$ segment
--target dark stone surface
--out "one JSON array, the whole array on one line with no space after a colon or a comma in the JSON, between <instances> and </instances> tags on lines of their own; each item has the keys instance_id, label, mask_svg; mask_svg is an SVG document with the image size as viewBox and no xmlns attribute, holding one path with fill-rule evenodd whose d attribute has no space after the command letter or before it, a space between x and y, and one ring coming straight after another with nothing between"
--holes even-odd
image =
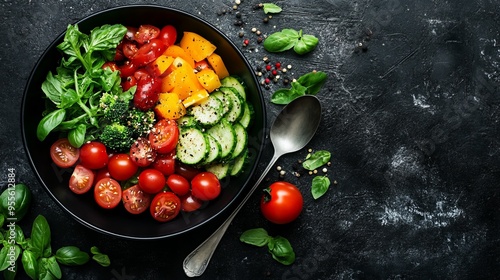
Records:
<instances>
[{"instance_id":1,"label":"dark stone surface","mask_svg":"<svg viewBox=\"0 0 500 280\"><path fill-rule=\"evenodd\" d=\"M263 66L263 56L293 67L287 76L296 77L316 69L327 72L330 80L318 95L324 107L321 129L308 147L332 151L332 166L328 168L328 176L337 182L322 199L314 201L309 193L311 176L297 178L292 175L292 165L308 153L304 150L284 157L277 162L287 171L285 179L299 185L305 196L304 211L298 220L286 226L274 226L266 222L259 213L257 195L252 198L233 222L218 248L203 279L498 279L500 258L500 160L500 100L499 96L500 70L500 9L497 1L347 1L343 0L279 1L284 11L263 24L264 12L252 9L259 1L243 0L238 9L243 26L233 25L237 19L231 1L151 1L151 3L175 7L191 12L213 23L238 44L246 38L250 39L250 47L240 47L252 64ZM79 267L63 268L64 279L183 279L182 259L218 226L209 226L184 238L150 242L121 240L95 233L76 222L51 200L36 179L28 163L21 140L20 113L23 90L31 70L46 47L71 23L102 9L128 3L141 3L145 1L2 1L0 64L2 83L0 111L0 185L5 188L9 168L15 168L16 179L29 185L35 194L32 210L26 219L30 221L38 214L44 214L52 226L52 248L74 244L86 250L95 245L111 256L112 266L103 268L94 263ZM257 42L252 26L267 34L285 28L301 29L321 39L317 49L310 54L300 57L291 53L267 54ZM273 235L284 235L293 245L298 258L292 266L283 266L272 260L266 249L247 246L237 239L244 230L263 226ZM271 157L272 148L269 142L257 171L262 171ZM268 123L272 121L281 107L267 103ZM283 85L278 82L265 91L266 97ZM278 179L277 171L271 171L265 183ZM20 224L29 231L28 222ZM237 35L244 30L244 38Z\"/></svg>"}]
</instances>

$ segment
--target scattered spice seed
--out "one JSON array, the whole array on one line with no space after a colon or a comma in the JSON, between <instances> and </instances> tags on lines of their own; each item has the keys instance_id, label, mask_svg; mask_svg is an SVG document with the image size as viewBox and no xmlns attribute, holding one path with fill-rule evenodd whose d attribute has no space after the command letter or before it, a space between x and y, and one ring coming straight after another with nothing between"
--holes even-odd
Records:
<instances>
[{"instance_id":1,"label":"scattered spice seed","mask_svg":"<svg viewBox=\"0 0 500 280\"><path fill-rule=\"evenodd\" d=\"M280 171L282 170L282 167L281 166L277 166L277 170Z\"/></svg>"},{"instance_id":2,"label":"scattered spice seed","mask_svg":"<svg viewBox=\"0 0 500 280\"><path fill-rule=\"evenodd\" d=\"M322 169L323 173L327 173L327 168L324 168Z\"/></svg>"}]
</instances>

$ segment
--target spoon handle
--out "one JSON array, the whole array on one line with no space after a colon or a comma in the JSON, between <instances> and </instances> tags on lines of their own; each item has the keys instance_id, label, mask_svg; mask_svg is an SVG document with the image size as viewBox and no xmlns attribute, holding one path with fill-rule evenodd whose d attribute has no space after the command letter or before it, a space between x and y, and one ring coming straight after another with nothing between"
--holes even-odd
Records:
<instances>
[{"instance_id":1,"label":"spoon handle","mask_svg":"<svg viewBox=\"0 0 500 280\"><path fill-rule=\"evenodd\" d=\"M206 269L212 256L224 234L230 224L234 218L251 196L254 191L255 191L276 161L281 155L275 151L274 155L260 177L252 188L238 206L219 228L184 259L183 266L185 274L189 277L194 277L201 276Z\"/></svg>"}]
</instances>

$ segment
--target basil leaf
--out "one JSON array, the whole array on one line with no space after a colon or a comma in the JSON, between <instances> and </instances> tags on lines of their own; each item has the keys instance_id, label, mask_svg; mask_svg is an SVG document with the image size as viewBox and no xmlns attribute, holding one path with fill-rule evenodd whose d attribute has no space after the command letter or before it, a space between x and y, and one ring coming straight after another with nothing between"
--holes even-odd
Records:
<instances>
[{"instance_id":1,"label":"basil leaf","mask_svg":"<svg viewBox=\"0 0 500 280\"><path fill-rule=\"evenodd\" d=\"M280 13L282 10L282 8L275 4L271 3L263 3L263 7L264 13L268 14L269 13Z\"/></svg>"},{"instance_id":2,"label":"basil leaf","mask_svg":"<svg viewBox=\"0 0 500 280\"><path fill-rule=\"evenodd\" d=\"M19 246L10 244L6 241L4 239L4 246L0 251L0 271L6 270L10 267L15 266L16 262L18 258L21 253L21 249ZM12 254L14 254L13 258Z\"/></svg>"},{"instance_id":3,"label":"basil leaf","mask_svg":"<svg viewBox=\"0 0 500 280\"><path fill-rule=\"evenodd\" d=\"M256 229L251 229L244 232L242 234L240 237L240 241L248 244L253 245L260 247L262 247L266 245L272 238L268 234L266 230L262 228L254 228Z\"/></svg>"},{"instance_id":4,"label":"basil leaf","mask_svg":"<svg viewBox=\"0 0 500 280\"><path fill-rule=\"evenodd\" d=\"M290 89L279 89L272 94L271 98L271 102L275 104L282 105L288 104L290 102L294 99L299 96L296 92Z\"/></svg>"},{"instance_id":5,"label":"basil leaf","mask_svg":"<svg viewBox=\"0 0 500 280\"><path fill-rule=\"evenodd\" d=\"M60 104L57 106L60 108L66 109L66 108L70 107L77 102L80 98L77 93L74 89L67 89L61 96Z\"/></svg>"},{"instance_id":6,"label":"basil leaf","mask_svg":"<svg viewBox=\"0 0 500 280\"><path fill-rule=\"evenodd\" d=\"M5 280L14 280L17 274L17 265L14 266L9 268L3 271L3 276Z\"/></svg>"},{"instance_id":7,"label":"basil leaf","mask_svg":"<svg viewBox=\"0 0 500 280\"><path fill-rule=\"evenodd\" d=\"M38 215L35 219L32 226L31 237L31 244L32 248L31 249L38 257L45 256L49 253L51 238L51 233L50 228L47 221L44 216Z\"/></svg>"},{"instance_id":8,"label":"basil leaf","mask_svg":"<svg viewBox=\"0 0 500 280\"><path fill-rule=\"evenodd\" d=\"M90 258L88 253L81 251L78 247L74 246L65 246L57 250L55 256L57 261L62 264L65 265L71 266L82 265L88 262Z\"/></svg>"},{"instance_id":9,"label":"basil leaf","mask_svg":"<svg viewBox=\"0 0 500 280\"><path fill-rule=\"evenodd\" d=\"M304 34L298 40L294 47L294 50L297 54L302 55L307 53L310 52L315 49L319 41L316 37L312 35Z\"/></svg>"},{"instance_id":10,"label":"basil leaf","mask_svg":"<svg viewBox=\"0 0 500 280\"><path fill-rule=\"evenodd\" d=\"M47 267L50 273L58 279L61 279L62 277L62 273L59 265L57 261L55 256L52 256L47 259Z\"/></svg>"},{"instance_id":11,"label":"basil leaf","mask_svg":"<svg viewBox=\"0 0 500 280\"><path fill-rule=\"evenodd\" d=\"M76 147L77 148L81 147L85 141L86 130L87 126L84 124L80 124L75 128L73 129L68 132L68 140L72 146Z\"/></svg>"},{"instance_id":12,"label":"basil leaf","mask_svg":"<svg viewBox=\"0 0 500 280\"><path fill-rule=\"evenodd\" d=\"M91 253L93 254L92 259L94 260L102 266L104 267L108 267L110 264L110 260L108 256L108 255L101 253L99 249L95 246L91 247Z\"/></svg>"},{"instance_id":13,"label":"basil leaf","mask_svg":"<svg viewBox=\"0 0 500 280\"><path fill-rule=\"evenodd\" d=\"M42 90L45 94L54 104L59 105L61 101L61 97L62 95L65 91L65 89L63 85L60 80L53 75L52 72L49 71L44 81L41 86Z\"/></svg>"},{"instance_id":14,"label":"basil leaf","mask_svg":"<svg viewBox=\"0 0 500 280\"><path fill-rule=\"evenodd\" d=\"M10 266L9 262L9 258L7 254L8 254L10 245L5 246L5 244L0 251L0 271L2 271L6 269L6 268Z\"/></svg>"},{"instance_id":15,"label":"basil leaf","mask_svg":"<svg viewBox=\"0 0 500 280\"><path fill-rule=\"evenodd\" d=\"M20 245L23 246L26 242L23 230L22 229L19 225L16 224L14 228L15 232L15 242Z\"/></svg>"},{"instance_id":16,"label":"basil leaf","mask_svg":"<svg viewBox=\"0 0 500 280\"><path fill-rule=\"evenodd\" d=\"M63 42L56 47L69 56L73 56L78 57L82 55L80 49L84 42L88 40L88 36L79 31L78 26L69 24L67 28Z\"/></svg>"},{"instance_id":17,"label":"basil leaf","mask_svg":"<svg viewBox=\"0 0 500 280\"><path fill-rule=\"evenodd\" d=\"M325 176L317 176L313 178L311 192L314 199L317 199L324 195L328 190L331 184L329 178Z\"/></svg>"},{"instance_id":18,"label":"basil leaf","mask_svg":"<svg viewBox=\"0 0 500 280\"><path fill-rule=\"evenodd\" d=\"M274 259L281 263L285 265L289 265L293 263L295 260L295 254L291 245L289 241L285 238L280 236L277 236L272 239L272 241L268 243L268 250L271 254L273 258Z\"/></svg>"},{"instance_id":19,"label":"basil leaf","mask_svg":"<svg viewBox=\"0 0 500 280\"><path fill-rule=\"evenodd\" d=\"M93 29L90 33L90 39L85 47L87 52L99 51L103 51L116 48L116 47L120 42L123 38L127 31L127 28L124 26L119 24L111 25L107 24ZM107 60L113 60L113 56L111 58Z\"/></svg>"},{"instance_id":20,"label":"basil leaf","mask_svg":"<svg viewBox=\"0 0 500 280\"><path fill-rule=\"evenodd\" d=\"M37 279L38 273L38 263L35 254L29 250L25 250L22 255L21 261L25 272L32 279Z\"/></svg>"},{"instance_id":21,"label":"basil leaf","mask_svg":"<svg viewBox=\"0 0 500 280\"><path fill-rule=\"evenodd\" d=\"M319 150L309 156L307 160L305 160L302 164L304 168L311 171L316 169L327 163L330 159L331 157L331 153L325 150Z\"/></svg>"},{"instance_id":22,"label":"basil leaf","mask_svg":"<svg viewBox=\"0 0 500 280\"><path fill-rule=\"evenodd\" d=\"M283 29L282 31L273 33L265 39L263 44L265 49L270 52L280 52L288 50L293 48L299 38L298 32L292 29Z\"/></svg>"},{"instance_id":23,"label":"basil leaf","mask_svg":"<svg viewBox=\"0 0 500 280\"><path fill-rule=\"evenodd\" d=\"M2 213L3 211L0 207L0 228L2 228L4 224L5 220L5 217L3 213ZM3 235L0 234L0 239L1 237L0 241L4 240L3 239Z\"/></svg>"},{"instance_id":24,"label":"basil leaf","mask_svg":"<svg viewBox=\"0 0 500 280\"><path fill-rule=\"evenodd\" d=\"M298 78L297 81L299 83L303 86L306 87L306 94L314 95L317 94L326 81L327 77L327 73L320 71L315 71L306 74Z\"/></svg>"},{"instance_id":25,"label":"basil leaf","mask_svg":"<svg viewBox=\"0 0 500 280\"><path fill-rule=\"evenodd\" d=\"M54 275L52 274L50 270L50 266L49 262L47 258L40 258L38 262L38 279L43 280L51 280L56 279Z\"/></svg>"},{"instance_id":26,"label":"basil leaf","mask_svg":"<svg viewBox=\"0 0 500 280\"><path fill-rule=\"evenodd\" d=\"M53 111L44 117L42 119L38 125L37 130L37 138L41 141L43 141L52 130L54 129L64 120L66 111L64 110L66 109L58 109L54 111Z\"/></svg>"}]
</instances>

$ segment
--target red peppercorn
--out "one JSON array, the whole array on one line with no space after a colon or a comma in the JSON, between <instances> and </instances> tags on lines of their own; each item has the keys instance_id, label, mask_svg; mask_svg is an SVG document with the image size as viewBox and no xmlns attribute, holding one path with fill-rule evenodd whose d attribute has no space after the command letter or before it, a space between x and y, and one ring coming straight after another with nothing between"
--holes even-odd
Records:
<instances>
[{"instance_id":1,"label":"red peppercorn","mask_svg":"<svg viewBox=\"0 0 500 280\"><path fill-rule=\"evenodd\" d=\"M270 83L270 79L268 78L266 78L265 81L266 84L269 84Z\"/></svg>"},{"instance_id":2,"label":"red peppercorn","mask_svg":"<svg viewBox=\"0 0 500 280\"><path fill-rule=\"evenodd\" d=\"M281 65L281 63L280 62L276 62L275 67L276 69L280 69Z\"/></svg>"},{"instance_id":3,"label":"red peppercorn","mask_svg":"<svg viewBox=\"0 0 500 280\"><path fill-rule=\"evenodd\" d=\"M272 73L272 75L276 76L278 74L277 70L273 70Z\"/></svg>"},{"instance_id":4,"label":"red peppercorn","mask_svg":"<svg viewBox=\"0 0 500 280\"><path fill-rule=\"evenodd\" d=\"M269 71L271 70L271 65L266 65L266 70Z\"/></svg>"},{"instance_id":5,"label":"red peppercorn","mask_svg":"<svg viewBox=\"0 0 500 280\"><path fill-rule=\"evenodd\" d=\"M245 39L243 42L243 43L246 47L249 43L249 39Z\"/></svg>"}]
</instances>

